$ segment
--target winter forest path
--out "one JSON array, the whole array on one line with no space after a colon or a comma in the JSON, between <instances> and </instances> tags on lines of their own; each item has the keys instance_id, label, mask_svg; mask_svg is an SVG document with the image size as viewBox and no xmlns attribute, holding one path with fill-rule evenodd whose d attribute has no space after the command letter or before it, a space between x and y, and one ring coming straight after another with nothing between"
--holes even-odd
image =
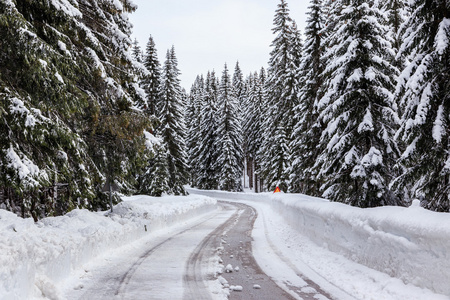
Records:
<instances>
[{"instance_id":1,"label":"winter forest path","mask_svg":"<svg viewBox=\"0 0 450 300\"><path fill-rule=\"evenodd\" d=\"M71 299L225 299L226 286L230 286L229 299L331 299L312 283L310 289L306 292L285 282L283 290L269 277L260 268L253 257L251 232L257 215L256 210L248 205L221 201L217 210L153 236L149 236L122 249L106 255L85 267L74 284L65 291L65 298ZM215 278L215 272L221 267L224 273L219 277L221 284ZM232 272L226 272L227 266L232 266Z\"/></svg>"}]
</instances>

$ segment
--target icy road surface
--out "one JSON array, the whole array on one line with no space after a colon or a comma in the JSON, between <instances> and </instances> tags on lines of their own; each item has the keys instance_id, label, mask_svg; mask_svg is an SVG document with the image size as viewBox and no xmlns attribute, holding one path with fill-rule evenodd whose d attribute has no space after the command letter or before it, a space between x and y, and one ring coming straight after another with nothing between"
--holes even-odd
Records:
<instances>
[{"instance_id":1,"label":"icy road surface","mask_svg":"<svg viewBox=\"0 0 450 300\"><path fill-rule=\"evenodd\" d=\"M300 286L296 286L295 282L284 282L281 288L261 270L253 257L251 231L257 215L256 210L250 206L238 203L220 202L220 209L190 221L170 228L164 232L152 235L123 248L88 265L78 274L78 278L69 283L64 295L69 299L228 299L280 299L332 299L311 281L307 283L299 278ZM261 251L272 251L270 247ZM278 255L274 253L271 257Z\"/></svg>"}]
</instances>

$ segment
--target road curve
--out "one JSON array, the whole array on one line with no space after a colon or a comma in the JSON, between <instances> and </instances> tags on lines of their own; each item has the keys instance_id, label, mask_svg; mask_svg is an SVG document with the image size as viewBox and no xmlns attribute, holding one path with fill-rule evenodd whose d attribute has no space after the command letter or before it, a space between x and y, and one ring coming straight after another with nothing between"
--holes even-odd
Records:
<instances>
[{"instance_id":1,"label":"road curve","mask_svg":"<svg viewBox=\"0 0 450 300\"><path fill-rule=\"evenodd\" d=\"M255 209L245 204L220 201L218 210L169 230L165 233L149 237L137 242L133 246L105 257L88 267L71 290L65 292L66 299L172 299L197 300L224 299L224 295L229 293L229 299L261 300L268 299L331 299L324 293L302 294L294 287L290 290L282 289L269 277L260 268L253 257L251 234L257 213Z\"/></svg>"}]
</instances>

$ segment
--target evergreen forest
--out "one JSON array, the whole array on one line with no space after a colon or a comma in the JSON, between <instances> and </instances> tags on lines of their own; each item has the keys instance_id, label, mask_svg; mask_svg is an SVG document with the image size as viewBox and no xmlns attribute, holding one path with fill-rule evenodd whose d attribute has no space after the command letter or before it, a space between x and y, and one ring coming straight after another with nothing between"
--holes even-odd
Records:
<instances>
[{"instance_id":1,"label":"evergreen forest","mask_svg":"<svg viewBox=\"0 0 450 300\"><path fill-rule=\"evenodd\" d=\"M273 18L273 38L269 62L260 69L244 75L239 63L198 75L189 92L182 89L175 46L167 50L163 61L159 61L155 40L150 36L144 49L131 39L132 25L127 16L138 8L129 0L0 0L0 207L37 221L42 217L61 215L75 208L105 210L109 208L109 193L113 194L186 195L185 185L201 189L216 189L239 192L248 186L256 192L273 191L277 186L284 192L301 193L364 208L389 205L409 206L413 199L419 199L422 207L433 211L450 212L450 2L446 0L310 0L306 28L300 29L292 17L286 0L279 0ZM121 200L115 195L113 203Z\"/></svg>"}]
</instances>

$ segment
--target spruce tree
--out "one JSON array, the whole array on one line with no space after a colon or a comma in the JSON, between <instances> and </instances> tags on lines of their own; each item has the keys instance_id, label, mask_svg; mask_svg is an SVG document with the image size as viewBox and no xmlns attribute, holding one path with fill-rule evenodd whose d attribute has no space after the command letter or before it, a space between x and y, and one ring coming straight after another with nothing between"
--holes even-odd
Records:
<instances>
[{"instance_id":1,"label":"spruce tree","mask_svg":"<svg viewBox=\"0 0 450 300\"><path fill-rule=\"evenodd\" d=\"M215 166L218 171L219 187L221 190L234 191L242 191L241 174L243 157L242 148L242 131L239 104L238 100L232 90L231 79L228 73L227 65L225 65L220 84L218 98L217 133L219 153Z\"/></svg>"},{"instance_id":2,"label":"spruce tree","mask_svg":"<svg viewBox=\"0 0 450 300\"><path fill-rule=\"evenodd\" d=\"M450 9L448 1L442 0L425 1L421 0L411 1L412 15L404 25L405 29L399 54L407 57L410 62L402 72L397 89L404 92L400 94L400 104L404 112L402 118L401 127L397 134L399 140L407 146L401 157L399 164L403 167L403 174L396 179L394 185L401 194L404 186L412 186L412 196L422 199L422 205L430 210L450 212L450 155L449 151L450 143L450 98L449 94L450 86L450 26L449 15Z\"/></svg>"},{"instance_id":3,"label":"spruce tree","mask_svg":"<svg viewBox=\"0 0 450 300\"><path fill-rule=\"evenodd\" d=\"M238 103L238 117L242 121L244 116L244 111L243 111L245 104L247 100L247 90L241 69L238 61L236 63L232 79L232 92ZM248 166L247 155L247 149L245 141L244 136L241 137L243 143L242 146L243 153L244 153L242 165L243 167L242 173L244 173L245 171L244 163Z\"/></svg>"},{"instance_id":4,"label":"spruce tree","mask_svg":"<svg viewBox=\"0 0 450 300\"><path fill-rule=\"evenodd\" d=\"M167 159L169 174L169 185L171 192L176 195L185 195L186 192L183 186L188 180L188 174L187 157L185 139L186 128L184 118L184 106L179 78L179 70L177 66L177 62L174 47L167 51L166 60L164 64L162 79L160 105L157 105L157 115L161 122L157 130L157 135L162 138L164 147L167 149Z\"/></svg>"},{"instance_id":5,"label":"spruce tree","mask_svg":"<svg viewBox=\"0 0 450 300\"><path fill-rule=\"evenodd\" d=\"M161 67L158 59L156 46L152 36L150 36L146 47L146 51L143 63L145 66L148 72L144 77L141 82L141 84L146 94L146 102L147 107L146 111L151 115L155 115L157 107L156 108L157 103L160 103L159 99L161 95Z\"/></svg>"},{"instance_id":6,"label":"spruce tree","mask_svg":"<svg viewBox=\"0 0 450 300\"><path fill-rule=\"evenodd\" d=\"M379 22L383 16L373 3L361 0L352 0L340 8L339 14L335 16L335 32L330 36L327 54L328 64L324 72L327 76L326 92L319 102L320 119L326 127L322 134L320 146L323 150L318 159L318 164L321 168L319 174L323 183L323 196L333 201L338 201L361 207L370 207L384 205L395 205L400 203L388 187L393 175L392 170L398 151L393 136L397 126L396 108L393 97L394 77L396 71L386 59L390 55L387 49L391 49L391 42L386 38L387 33Z\"/></svg>"},{"instance_id":7,"label":"spruce tree","mask_svg":"<svg viewBox=\"0 0 450 300\"><path fill-rule=\"evenodd\" d=\"M203 76L197 76L196 80L193 85L188 99L188 105L186 113L187 127L187 148L188 150L189 164L190 182L191 186L197 186L197 180L199 176L200 169L200 165L198 159L196 155L196 148L202 138L200 133L201 119L201 109L204 92L205 85Z\"/></svg>"},{"instance_id":8,"label":"spruce tree","mask_svg":"<svg viewBox=\"0 0 450 300\"><path fill-rule=\"evenodd\" d=\"M139 47L139 43L136 38L133 42L132 51L132 55L135 60L140 63L143 63L144 59L143 60L143 55L140 45Z\"/></svg>"},{"instance_id":9,"label":"spruce tree","mask_svg":"<svg viewBox=\"0 0 450 300\"><path fill-rule=\"evenodd\" d=\"M298 104L298 89L299 85L298 76L298 68L299 56L301 52L298 41L299 37L299 33L293 25L289 13L286 1L282 0L275 12L273 33L277 36L272 43L272 49L269 62L268 75L266 83L266 100L267 110L265 114L266 121L264 125L265 128L264 139L260 152L265 158L261 163L262 173L268 189L273 190L278 185L283 191L287 190L289 178L287 171L290 166L290 152L289 145L295 120L294 112L293 108Z\"/></svg>"},{"instance_id":10,"label":"spruce tree","mask_svg":"<svg viewBox=\"0 0 450 300\"><path fill-rule=\"evenodd\" d=\"M264 139L264 127L266 111L265 100L265 84L266 76L264 68L261 68L260 73L255 73L253 77L253 83L249 84L248 101L246 107L246 115L243 126L244 126L247 149L248 154L252 159L254 175L253 182L255 192L262 191L261 176L261 168L260 166L263 159L262 153L258 150L260 149Z\"/></svg>"},{"instance_id":11,"label":"spruce tree","mask_svg":"<svg viewBox=\"0 0 450 300\"><path fill-rule=\"evenodd\" d=\"M219 144L217 134L218 122L217 118L218 114L218 99L218 90L215 73L209 71L206 77L205 86L201 100L200 121L199 127L197 128L198 140L193 150L193 164L196 168L195 177L194 181L197 187L201 189L217 189L219 184L218 179L219 170L217 168L216 163L219 153Z\"/></svg>"},{"instance_id":12,"label":"spruce tree","mask_svg":"<svg viewBox=\"0 0 450 300\"><path fill-rule=\"evenodd\" d=\"M100 2L89 0L75 4L67 2L62 7L51 1L0 1L0 34L2 38L0 56L0 133L0 188L5 196L1 201L6 201L6 207L24 217L32 216L36 220L44 216L62 214L75 208L106 209L108 204L106 195L101 193L106 177L112 178L124 193L133 192L136 177L146 156L144 130L151 130L150 120L134 107L142 99L129 51L131 44L131 25L125 15L137 8L129 2Z\"/></svg>"},{"instance_id":13,"label":"spruce tree","mask_svg":"<svg viewBox=\"0 0 450 300\"><path fill-rule=\"evenodd\" d=\"M322 126L318 120L317 100L320 99L320 89L322 85L323 59L322 55L324 47L323 34L325 23L324 15L321 0L311 0L305 33L306 38L303 50L302 59L299 70L300 76L301 88L299 94L299 103L295 108L295 112L300 118L295 125L290 146L292 151L290 175L289 190L297 193L301 192L311 195L318 195L318 187L316 175L316 171L314 167L316 159L319 153L318 146L322 130Z\"/></svg>"},{"instance_id":14,"label":"spruce tree","mask_svg":"<svg viewBox=\"0 0 450 300\"><path fill-rule=\"evenodd\" d=\"M145 169L144 174L142 174L141 179L140 185L141 189L138 191L142 194L148 194L146 195L161 197L162 194L170 192L169 181L169 172L167 162L167 152L162 145L155 147L154 153L152 158L148 160L148 165Z\"/></svg>"}]
</instances>

